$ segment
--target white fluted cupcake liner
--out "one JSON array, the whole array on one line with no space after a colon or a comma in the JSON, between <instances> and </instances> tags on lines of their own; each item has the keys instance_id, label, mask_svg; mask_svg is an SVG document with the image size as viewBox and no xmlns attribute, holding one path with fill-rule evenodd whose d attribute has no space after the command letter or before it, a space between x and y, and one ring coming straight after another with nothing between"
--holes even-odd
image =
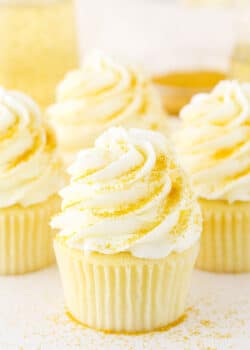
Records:
<instances>
[{"instance_id":1,"label":"white fluted cupcake liner","mask_svg":"<svg viewBox=\"0 0 250 350\"><path fill-rule=\"evenodd\" d=\"M66 305L71 315L77 320L88 327L108 331L126 333L132 333L143 332L161 328L175 321L182 316L185 310L187 293L189 287L191 274L198 251L198 244L181 253L174 253L164 259L157 260L141 259L136 258L127 253L122 253L114 255L107 255L95 253L86 255L82 252L70 248L57 238L54 245L65 294Z\"/></svg>"},{"instance_id":2,"label":"white fluted cupcake liner","mask_svg":"<svg viewBox=\"0 0 250 350\"><path fill-rule=\"evenodd\" d=\"M53 249L53 232L49 225L50 219L60 208L60 200L58 196L53 196L46 201L26 208L16 206L5 208L0 210L0 274L4 275L15 274L21 274L37 270L47 266L53 263L55 259Z\"/></svg>"},{"instance_id":3,"label":"white fluted cupcake liner","mask_svg":"<svg viewBox=\"0 0 250 350\"><path fill-rule=\"evenodd\" d=\"M216 201L200 200L200 202L203 214L203 232L201 238L201 244L200 253L197 260L196 266L201 269L209 271L234 273L245 272L250 272L250 203L244 202L237 202L232 204L222 201Z\"/></svg>"}]
</instances>

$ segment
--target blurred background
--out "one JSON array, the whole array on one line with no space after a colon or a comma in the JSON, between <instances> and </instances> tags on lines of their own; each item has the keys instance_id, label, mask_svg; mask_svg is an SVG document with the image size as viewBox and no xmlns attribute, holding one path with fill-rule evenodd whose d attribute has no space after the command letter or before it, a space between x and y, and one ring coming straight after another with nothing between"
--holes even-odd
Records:
<instances>
[{"instance_id":1,"label":"blurred background","mask_svg":"<svg viewBox=\"0 0 250 350\"><path fill-rule=\"evenodd\" d=\"M123 61L141 65L152 77L161 94L164 105L170 114L177 115L183 104L187 103L194 93L208 91L220 80L226 77L250 81L250 0L244 0L90 0L0 0L0 40L1 44L0 57L0 84L8 88L22 90L33 96L44 108L54 100L55 86L62 79L66 72L79 66L87 52L94 48L100 49L119 58Z\"/></svg>"}]
</instances>

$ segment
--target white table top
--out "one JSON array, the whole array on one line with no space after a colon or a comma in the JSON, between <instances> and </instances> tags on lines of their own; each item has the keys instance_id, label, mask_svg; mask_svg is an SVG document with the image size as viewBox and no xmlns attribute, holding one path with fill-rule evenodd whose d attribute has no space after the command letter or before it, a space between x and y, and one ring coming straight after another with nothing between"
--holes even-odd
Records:
<instances>
[{"instance_id":1,"label":"white table top","mask_svg":"<svg viewBox=\"0 0 250 350\"><path fill-rule=\"evenodd\" d=\"M42 271L18 277L0 277L0 350L67 350L71 349L96 350L102 349L107 350L246 350L250 348L250 274L234 275L224 275L214 274L198 271L194 271L188 304L187 317L182 323L167 331L136 336L110 335L86 329L72 321L65 315L62 291L56 266Z\"/></svg>"}]
</instances>

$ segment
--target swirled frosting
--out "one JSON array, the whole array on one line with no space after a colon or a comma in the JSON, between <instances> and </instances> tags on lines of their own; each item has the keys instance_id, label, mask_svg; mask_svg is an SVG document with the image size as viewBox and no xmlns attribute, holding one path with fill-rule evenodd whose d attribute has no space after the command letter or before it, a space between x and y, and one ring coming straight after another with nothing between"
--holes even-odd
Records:
<instances>
[{"instance_id":1,"label":"swirled frosting","mask_svg":"<svg viewBox=\"0 0 250 350\"><path fill-rule=\"evenodd\" d=\"M189 105L184 108L181 113L181 118L183 122L183 126L181 132L177 134L175 138L177 148L183 161L184 166L191 177L191 181L196 192L199 197L211 200L225 200L230 202L237 201L250 201L250 84L241 84L235 81L222 81L210 94L201 94L194 97Z\"/></svg>"},{"instance_id":2,"label":"swirled frosting","mask_svg":"<svg viewBox=\"0 0 250 350\"><path fill-rule=\"evenodd\" d=\"M201 219L199 207L191 192L185 176L177 163L173 154L164 136L159 133L140 129L111 128L96 140L95 147L80 152L77 158L69 170L71 177L70 185L61 191L62 200L62 212L52 220L52 227L60 229L59 237L66 240L67 245L85 251L95 251L107 254L129 251L135 256L143 258L163 258L173 251L181 251L190 247L199 237L201 229Z\"/></svg>"},{"instance_id":3,"label":"swirled frosting","mask_svg":"<svg viewBox=\"0 0 250 350\"><path fill-rule=\"evenodd\" d=\"M110 58L96 51L87 57L82 68L79 70L68 73L65 78L59 85L57 89L57 103L48 109L48 115L52 125L56 131L59 145L63 155L65 156L66 162L70 161L75 153L84 148L93 146L95 139L105 130L112 126L138 127L166 132L166 116L162 108L160 98L149 80L143 73L136 70L131 67L119 64Z\"/></svg>"},{"instance_id":4,"label":"swirled frosting","mask_svg":"<svg viewBox=\"0 0 250 350\"><path fill-rule=\"evenodd\" d=\"M27 96L19 92L13 91L7 91L0 87L0 207L2 208L11 206L17 204L24 206L35 204L45 200L51 195L57 192L64 185L64 179L62 175L62 167L55 149L54 135L43 125L41 113L37 105Z\"/></svg>"}]
</instances>

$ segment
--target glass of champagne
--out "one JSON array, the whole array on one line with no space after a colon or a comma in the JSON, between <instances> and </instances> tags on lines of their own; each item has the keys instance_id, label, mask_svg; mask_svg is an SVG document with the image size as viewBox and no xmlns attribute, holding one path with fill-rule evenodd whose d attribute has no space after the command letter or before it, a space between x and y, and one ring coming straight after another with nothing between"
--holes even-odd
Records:
<instances>
[{"instance_id":1,"label":"glass of champagne","mask_svg":"<svg viewBox=\"0 0 250 350\"><path fill-rule=\"evenodd\" d=\"M0 0L0 85L8 89L14 89L22 91L28 94L32 97L44 108L52 102L54 98L55 88L57 84L68 70L74 69L78 64L78 59L76 33L74 14L74 5L73 0Z\"/></svg>"}]
</instances>

